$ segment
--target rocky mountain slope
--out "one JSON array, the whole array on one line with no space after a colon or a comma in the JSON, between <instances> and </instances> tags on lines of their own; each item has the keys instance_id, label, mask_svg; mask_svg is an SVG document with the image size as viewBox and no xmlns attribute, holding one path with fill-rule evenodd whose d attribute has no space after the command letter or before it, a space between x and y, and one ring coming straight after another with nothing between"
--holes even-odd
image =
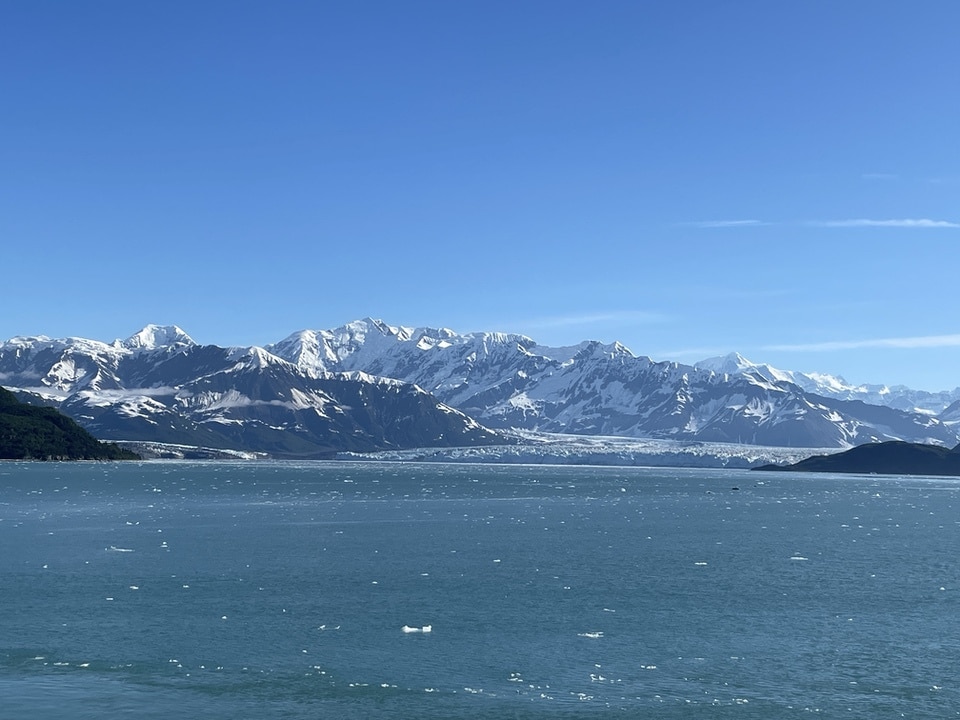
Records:
<instances>
[{"instance_id":1,"label":"rocky mountain slope","mask_svg":"<svg viewBox=\"0 0 960 720\"><path fill-rule=\"evenodd\" d=\"M178 328L150 326L127 340L108 344L82 339L16 338L0 345L0 379L24 398L58 407L100 438L174 443L263 452L282 457L324 457L341 450L362 451L411 447L484 444L498 439L494 433L413 385L359 373L318 373L299 368L259 348L225 348L197 344Z\"/></svg>"},{"instance_id":2,"label":"rocky mountain slope","mask_svg":"<svg viewBox=\"0 0 960 720\"><path fill-rule=\"evenodd\" d=\"M634 354L618 343L587 342L568 348L545 348L526 336L495 333L458 334L446 329L393 327L368 318L333 330L303 330L268 348L271 352L308 371L361 371L412 382L492 428L511 427L550 432L741 443L776 446L837 447L895 439L955 445L957 438L955 431L930 415L807 392L788 378L757 372L727 372L653 360Z\"/></svg>"}]
</instances>

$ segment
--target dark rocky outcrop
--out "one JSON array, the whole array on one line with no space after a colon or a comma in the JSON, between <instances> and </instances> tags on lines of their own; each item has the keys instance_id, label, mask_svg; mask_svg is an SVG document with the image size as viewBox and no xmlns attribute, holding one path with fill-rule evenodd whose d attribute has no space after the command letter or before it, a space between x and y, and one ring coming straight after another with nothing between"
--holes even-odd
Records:
<instances>
[{"instance_id":1,"label":"dark rocky outcrop","mask_svg":"<svg viewBox=\"0 0 960 720\"><path fill-rule=\"evenodd\" d=\"M960 476L960 445L952 449L940 446L895 441L862 445L837 454L814 456L791 465L765 465L753 469L770 471L816 472L912 475Z\"/></svg>"}]
</instances>

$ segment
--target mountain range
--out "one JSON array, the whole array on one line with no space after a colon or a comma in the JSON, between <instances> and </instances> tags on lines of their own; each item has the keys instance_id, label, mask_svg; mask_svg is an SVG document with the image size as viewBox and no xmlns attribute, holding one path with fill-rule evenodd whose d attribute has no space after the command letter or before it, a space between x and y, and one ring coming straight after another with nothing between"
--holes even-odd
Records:
<instances>
[{"instance_id":1,"label":"mountain range","mask_svg":"<svg viewBox=\"0 0 960 720\"><path fill-rule=\"evenodd\" d=\"M78 338L17 337L0 344L0 382L26 401L56 406L101 439L172 443L265 453L277 457L327 457L339 451L361 452L422 447L459 447L505 443L504 429L552 433L834 449L890 439L955 446L960 415L960 391L931 393L879 386L852 386L839 378L777 370L734 355L686 365L638 356L618 343L585 342L567 348L546 347L523 335L498 333L460 334L448 329L395 327L370 318L329 330L302 330L266 347L230 348L198 344L177 326L149 326L129 338L108 343Z\"/></svg>"}]
</instances>

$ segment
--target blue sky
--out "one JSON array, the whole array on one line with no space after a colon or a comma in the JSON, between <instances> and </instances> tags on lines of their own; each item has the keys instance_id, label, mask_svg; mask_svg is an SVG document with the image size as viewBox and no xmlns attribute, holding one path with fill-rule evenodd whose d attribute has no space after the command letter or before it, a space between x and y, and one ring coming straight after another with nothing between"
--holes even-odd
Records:
<instances>
[{"instance_id":1,"label":"blue sky","mask_svg":"<svg viewBox=\"0 0 960 720\"><path fill-rule=\"evenodd\" d=\"M786 369L831 372L851 380L944 389L960 385L960 328L955 301L960 255L960 42L960 2L581 2L108 2L7 2L0 7L0 232L4 270L0 339L20 335L126 337L147 323L178 324L200 342L236 345L267 344L302 328L328 328L368 315L396 324L523 332L546 344L620 340L638 354L687 362L733 351Z\"/></svg>"}]
</instances>

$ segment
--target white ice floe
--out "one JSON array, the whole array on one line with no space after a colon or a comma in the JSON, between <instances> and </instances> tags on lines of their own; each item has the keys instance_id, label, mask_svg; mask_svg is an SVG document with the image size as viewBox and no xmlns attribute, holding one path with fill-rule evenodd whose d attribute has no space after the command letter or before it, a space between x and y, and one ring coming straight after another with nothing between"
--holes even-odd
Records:
<instances>
[{"instance_id":1,"label":"white ice floe","mask_svg":"<svg viewBox=\"0 0 960 720\"><path fill-rule=\"evenodd\" d=\"M426 625L417 627L405 625L400 629L405 633L432 633L432 625Z\"/></svg>"},{"instance_id":2,"label":"white ice floe","mask_svg":"<svg viewBox=\"0 0 960 720\"><path fill-rule=\"evenodd\" d=\"M603 638L603 632L599 631L592 631L590 632L578 633L578 637L581 637L594 639Z\"/></svg>"}]
</instances>

